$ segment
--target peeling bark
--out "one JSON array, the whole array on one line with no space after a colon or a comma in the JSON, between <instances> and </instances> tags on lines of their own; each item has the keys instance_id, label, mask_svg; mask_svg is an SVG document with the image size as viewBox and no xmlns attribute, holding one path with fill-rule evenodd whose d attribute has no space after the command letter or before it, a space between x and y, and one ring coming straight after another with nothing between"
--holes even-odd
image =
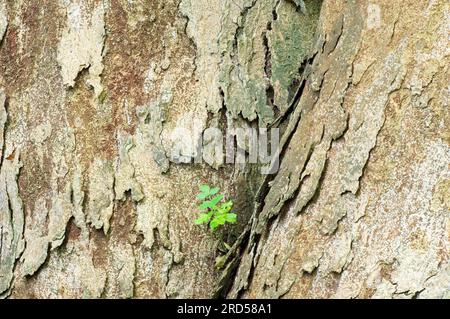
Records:
<instances>
[{"instance_id":1,"label":"peeling bark","mask_svg":"<svg viewBox=\"0 0 450 319\"><path fill-rule=\"evenodd\" d=\"M21 1L0 0L0 296L14 298L129 298L224 297L319 298L416 298L449 297L450 138L449 133L449 43L450 7L446 1L421 2L281 0L176 0L154 1L95 0ZM235 140L237 129L280 127L281 165L276 175L261 176L259 165L227 165L207 140L200 154L198 137L208 128L217 128ZM235 203L240 222L220 234L233 246L224 256L219 251L217 238L193 224L196 214L196 188L203 183L218 185ZM174 128L186 128L193 136L192 142L179 144L171 138ZM252 147L237 139L239 149L248 152ZM175 144L179 146L177 158L170 152ZM221 271L215 269L216 257L220 257Z\"/></svg>"},{"instance_id":2,"label":"peeling bark","mask_svg":"<svg viewBox=\"0 0 450 319\"><path fill-rule=\"evenodd\" d=\"M447 3L390 5L359 2L348 3L324 2L321 14L321 28L317 54L297 108L301 110L296 129L288 143L279 172L271 182L261 210L255 217L232 287L228 293L229 297L363 298L448 297L448 283L430 289L426 283L436 275L445 278L448 273L449 238L448 234L449 206L443 202L434 207L436 193L432 190L448 180L449 146L446 126L448 102L445 96L448 74L448 42L449 8ZM430 72L442 80L420 94L437 96L434 103L418 109L412 82L430 83ZM412 21L427 20L427 26L419 31ZM433 40L426 36L428 31L435 34ZM433 125L431 117L441 123ZM419 49L416 43L425 43ZM424 122L427 113L430 122Z\"/></svg>"}]
</instances>

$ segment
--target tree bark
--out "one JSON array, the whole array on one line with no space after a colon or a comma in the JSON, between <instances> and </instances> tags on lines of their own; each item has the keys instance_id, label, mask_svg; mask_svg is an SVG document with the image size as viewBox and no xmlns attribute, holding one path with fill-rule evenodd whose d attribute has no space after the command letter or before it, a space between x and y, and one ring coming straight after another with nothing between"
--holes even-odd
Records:
<instances>
[{"instance_id":1,"label":"tree bark","mask_svg":"<svg viewBox=\"0 0 450 319\"><path fill-rule=\"evenodd\" d=\"M280 170L272 181L259 211L254 217L245 248L240 251L239 264L228 297L345 298L435 298L449 297L449 226L449 165L450 161L448 64L450 23L448 2L404 2L325 1L322 7L318 42L301 97L290 123L293 128L286 145Z\"/></svg>"},{"instance_id":2,"label":"tree bark","mask_svg":"<svg viewBox=\"0 0 450 319\"><path fill-rule=\"evenodd\" d=\"M69 0L47 1L0 0L0 296L14 298L175 298L245 297L260 298L425 298L450 296L450 167L449 100L450 6L446 0L426 1L207 0ZM200 133L213 126L228 134L237 128L280 127L281 165L276 175L261 175L259 164L229 165L210 148L204 147L200 163L194 163L199 141L181 145L181 159L192 163L177 163L171 156L173 130L180 127ZM222 257L217 237L195 224L197 186L206 183L220 187L227 197L234 200L239 222L220 233L233 247ZM221 271L214 268L217 256L224 263Z\"/></svg>"}]
</instances>

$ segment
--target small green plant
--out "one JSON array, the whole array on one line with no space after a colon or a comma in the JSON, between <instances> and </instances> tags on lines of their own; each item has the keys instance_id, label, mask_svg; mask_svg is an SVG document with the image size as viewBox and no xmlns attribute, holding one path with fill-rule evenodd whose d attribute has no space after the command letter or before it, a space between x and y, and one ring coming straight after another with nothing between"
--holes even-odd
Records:
<instances>
[{"instance_id":1,"label":"small green plant","mask_svg":"<svg viewBox=\"0 0 450 319\"><path fill-rule=\"evenodd\" d=\"M202 185L199 187L200 191L197 198L203 202L197 207L201 210L199 218L195 220L195 224L199 225L204 224L209 224L211 231L215 231L218 227L227 223L236 223L237 218L236 214L231 212L233 205L233 201L231 200L221 202L224 198L223 194L218 194L220 189L216 187L212 188L208 185Z\"/></svg>"}]
</instances>

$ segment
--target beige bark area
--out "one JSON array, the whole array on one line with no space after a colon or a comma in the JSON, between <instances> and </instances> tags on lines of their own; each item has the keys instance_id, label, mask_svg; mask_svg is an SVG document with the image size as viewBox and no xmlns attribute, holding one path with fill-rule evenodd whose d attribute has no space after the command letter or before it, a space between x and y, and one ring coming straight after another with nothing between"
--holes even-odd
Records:
<instances>
[{"instance_id":1,"label":"beige bark area","mask_svg":"<svg viewBox=\"0 0 450 319\"><path fill-rule=\"evenodd\" d=\"M450 284L449 253L450 220L449 70L450 5L445 1L345 1L285 0L0 0L0 296L15 298L107 297L130 298L210 297L218 294L239 297L448 297ZM261 177L258 166L225 165L210 146L204 149L203 164L175 164L170 157L172 130L180 127L201 132L211 126L233 134L232 129L274 125L282 128L283 162L276 176ZM222 272L214 269L218 240L205 229L194 225L197 187L204 182L217 186L235 202L240 222L223 233L229 244L238 239L225 258ZM196 155L197 139L181 145L180 159L186 160Z\"/></svg>"},{"instance_id":2,"label":"beige bark area","mask_svg":"<svg viewBox=\"0 0 450 319\"><path fill-rule=\"evenodd\" d=\"M177 165L170 167L163 146L163 127L174 127L185 118L198 120L205 125L208 111L194 100L202 91L195 74L195 47L185 33L186 20L179 12L177 1L96 1L92 0L48 1L14 1L0 1L1 68L0 81L1 124L3 157L1 169L1 243L0 294L13 297L167 297L171 296L208 297L216 275L214 269L215 243L208 232L193 225L196 212L195 199L198 184L209 183L222 187L227 194L235 193L225 178L233 173L228 167L216 172L204 165L192 167Z\"/></svg>"},{"instance_id":3,"label":"beige bark area","mask_svg":"<svg viewBox=\"0 0 450 319\"><path fill-rule=\"evenodd\" d=\"M259 215L255 216L248 243L243 251L229 296L287 298L445 298L450 296L450 144L449 80L450 26L450 7L448 1L325 1L321 12L319 45L297 109L300 117L292 119L297 127L286 146L280 170L272 182Z\"/></svg>"},{"instance_id":4,"label":"beige bark area","mask_svg":"<svg viewBox=\"0 0 450 319\"><path fill-rule=\"evenodd\" d=\"M220 187L227 197L233 198L239 215L239 224L223 233L230 244L243 230L253 209L253 199L261 178L252 167L224 165L211 147L203 149L204 165L173 164L170 155L173 130L179 127L201 132L210 126L231 132L235 128L249 128L272 123L287 110L301 73L298 69L309 53L320 8L320 1L228 1L78 0L34 1L0 0L0 123L2 159L0 173L0 296L5 297L160 297L211 297L220 275L214 268L218 242L208 231L192 224L197 214L195 199L198 185L205 183ZM196 154L197 140L181 144L179 158L185 161Z\"/></svg>"}]
</instances>

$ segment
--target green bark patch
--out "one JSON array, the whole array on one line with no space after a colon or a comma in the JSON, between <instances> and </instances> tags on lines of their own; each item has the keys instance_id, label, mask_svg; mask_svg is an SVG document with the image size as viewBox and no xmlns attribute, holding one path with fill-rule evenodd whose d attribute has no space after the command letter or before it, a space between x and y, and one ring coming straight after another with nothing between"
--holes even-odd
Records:
<instances>
[{"instance_id":1,"label":"green bark patch","mask_svg":"<svg viewBox=\"0 0 450 319\"><path fill-rule=\"evenodd\" d=\"M244 7L238 20L238 25L233 34L229 32L223 32L219 41L223 49L222 54L222 62L220 68L219 85L223 93L224 101L228 111L235 117L241 116L245 119L251 121L258 119L259 125L264 126L273 123L279 112L284 112L288 109L291 97L290 90L297 83L302 74L301 66L311 51L321 5L320 1L304 1L271 0L269 1L256 1ZM225 25L228 19L223 19Z\"/></svg>"},{"instance_id":2,"label":"green bark patch","mask_svg":"<svg viewBox=\"0 0 450 319\"><path fill-rule=\"evenodd\" d=\"M302 5L299 4L295 5L291 2L285 1L281 1L276 9L276 15L272 25L272 30L268 31L267 35L270 54L270 62L271 70L270 81L274 89L274 105L278 106L282 112L286 111L290 101L290 94L289 89L300 79L301 73L300 67L302 63L308 56L313 45L314 37L321 5L321 1L307 1ZM299 8L305 8L305 11L299 10ZM301 2L297 0L296 3Z\"/></svg>"}]
</instances>

